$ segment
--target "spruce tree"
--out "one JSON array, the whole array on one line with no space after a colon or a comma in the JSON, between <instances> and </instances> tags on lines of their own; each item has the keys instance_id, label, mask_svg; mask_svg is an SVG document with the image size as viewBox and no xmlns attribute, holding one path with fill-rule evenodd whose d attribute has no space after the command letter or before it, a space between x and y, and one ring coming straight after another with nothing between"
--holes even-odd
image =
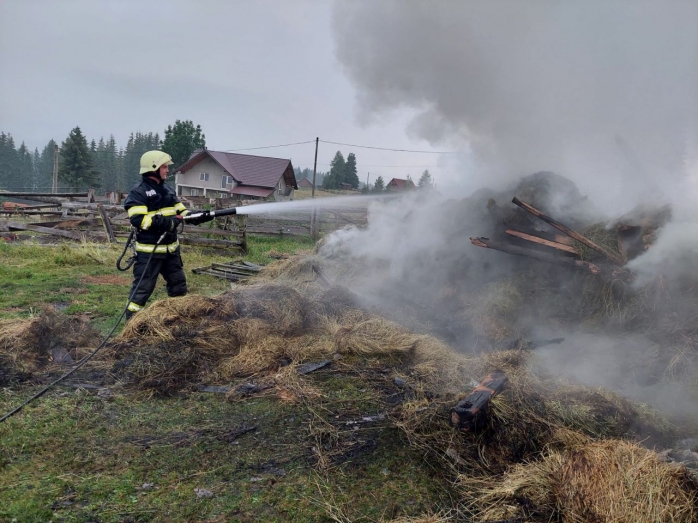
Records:
<instances>
[{"instance_id":1,"label":"spruce tree","mask_svg":"<svg viewBox=\"0 0 698 523\"><path fill-rule=\"evenodd\" d=\"M429 189L433 188L433 181L431 176L428 170L425 170L422 174L417 184L420 189Z\"/></svg>"},{"instance_id":2,"label":"spruce tree","mask_svg":"<svg viewBox=\"0 0 698 523\"><path fill-rule=\"evenodd\" d=\"M346 162L344 172L344 178L343 182L351 185L355 189L357 189L359 185L359 180L357 171L356 158L354 153L349 153Z\"/></svg>"},{"instance_id":3,"label":"spruce tree","mask_svg":"<svg viewBox=\"0 0 698 523\"><path fill-rule=\"evenodd\" d=\"M37 147L36 147L32 156L32 164L33 168L32 177L32 190L38 192L43 192L39 185L41 177L40 178L41 157Z\"/></svg>"},{"instance_id":4,"label":"spruce tree","mask_svg":"<svg viewBox=\"0 0 698 523\"><path fill-rule=\"evenodd\" d=\"M384 182L382 176L378 176L375 181L372 191L374 193L380 193L384 192L385 188Z\"/></svg>"},{"instance_id":5,"label":"spruce tree","mask_svg":"<svg viewBox=\"0 0 698 523\"><path fill-rule=\"evenodd\" d=\"M195 126L191 120L180 121L176 120L174 126L168 126L165 132L165 138L162 144L162 150L171 155L175 169L184 164L191 156L196 149L201 149L206 148L205 137L199 124Z\"/></svg>"},{"instance_id":6,"label":"spruce tree","mask_svg":"<svg viewBox=\"0 0 698 523\"><path fill-rule=\"evenodd\" d=\"M77 191L97 187L99 186L99 182L98 175L94 168L93 160L85 137L82 133L79 127L75 127L62 144L58 175L59 182L71 189Z\"/></svg>"},{"instance_id":7,"label":"spruce tree","mask_svg":"<svg viewBox=\"0 0 698 523\"><path fill-rule=\"evenodd\" d=\"M0 135L0 188L9 189L16 186L19 181L19 172L18 157L13 138L11 134L2 132Z\"/></svg>"},{"instance_id":8,"label":"spruce tree","mask_svg":"<svg viewBox=\"0 0 698 523\"><path fill-rule=\"evenodd\" d=\"M51 190L53 186L53 178L54 156L56 143L52 138L41 152L41 158L39 163L38 172L37 184L40 189L47 192Z\"/></svg>"},{"instance_id":9,"label":"spruce tree","mask_svg":"<svg viewBox=\"0 0 698 523\"><path fill-rule=\"evenodd\" d=\"M337 151L331 163L331 168L329 173L323 178L323 188L328 189L340 189L344 179L345 167L346 163L341 151Z\"/></svg>"},{"instance_id":10,"label":"spruce tree","mask_svg":"<svg viewBox=\"0 0 698 523\"><path fill-rule=\"evenodd\" d=\"M28 191L32 190L33 184L33 169L32 156L24 142L22 142L21 147L17 150L18 168L19 166L17 184L16 186L18 190L24 191Z\"/></svg>"}]
</instances>

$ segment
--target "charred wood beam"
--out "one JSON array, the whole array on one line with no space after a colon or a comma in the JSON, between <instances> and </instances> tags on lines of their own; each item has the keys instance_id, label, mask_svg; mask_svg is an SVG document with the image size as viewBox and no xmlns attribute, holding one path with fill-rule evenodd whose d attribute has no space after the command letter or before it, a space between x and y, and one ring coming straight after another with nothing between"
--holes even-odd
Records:
<instances>
[{"instance_id":1,"label":"charred wood beam","mask_svg":"<svg viewBox=\"0 0 698 523\"><path fill-rule=\"evenodd\" d=\"M594 264L586 261L545 253L538 251L491 240L484 237L471 238L469 239L473 245L484 248L488 248L514 255L527 256L548 263L565 267L584 270L596 275L600 275L606 279L618 279L627 282L632 281L633 275L628 270L621 267L612 267Z\"/></svg>"},{"instance_id":2,"label":"charred wood beam","mask_svg":"<svg viewBox=\"0 0 698 523\"><path fill-rule=\"evenodd\" d=\"M494 241L484 237L477 237L475 238L469 238L472 244L479 247L488 248L514 255L526 256L537 259L544 262L567 267L586 270L594 274L601 274L601 267L595 264L581 260L564 257L516 246L501 242Z\"/></svg>"},{"instance_id":3,"label":"charred wood beam","mask_svg":"<svg viewBox=\"0 0 698 523\"><path fill-rule=\"evenodd\" d=\"M451 409L449 421L450 425L465 432L472 432L480 429L486 420L489 405L491 400L499 393L503 390L508 382L507 376L500 370L495 370L486 376L467 397L458 402L456 406Z\"/></svg>"},{"instance_id":4,"label":"charred wood beam","mask_svg":"<svg viewBox=\"0 0 698 523\"><path fill-rule=\"evenodd\" d=\"M556 231L541 231L533 227L530 227L523 224L517 224L509 227L509 229L535 236L558 243L570 246L574 246L573 241L570 237L565 234L560 233Z\"/></svg>"},{"instance_id":5,"label":"charred wood beam","mask_svg":"<svg viewBox=\"0 0 698 523\"><path fill-rule=\"evenodd\" d=\"M579 255L579 251L572 246L557 242L545 239L541 237L512 229L507 229L505 232L511 236L558 250L576 255Z\"/></svg>"},{"instance_id":6,"label":"charred wood beam","mask_svg":"<svg viewBox=\"0 0 698 523\"><path fill-rule=\"evenodd\" d=\"M602 246L599 245L577 232L549 217L530 205L514 197L512 201L513 203L569 236L596 251L602 254L615 263L622 265L625 263L623 259Z\"/></svg>"}]
</instances>

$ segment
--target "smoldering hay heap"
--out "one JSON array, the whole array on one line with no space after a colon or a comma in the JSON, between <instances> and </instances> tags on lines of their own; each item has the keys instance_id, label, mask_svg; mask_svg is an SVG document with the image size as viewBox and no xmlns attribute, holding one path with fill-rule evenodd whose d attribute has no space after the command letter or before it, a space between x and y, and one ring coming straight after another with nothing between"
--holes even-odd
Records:
<instances>
[{"instance_id":1,"label":"smoldering hay heap","mask_svg":"<svg viewBox=\"0 0 698 523\"><path fill-rule=\"evenodd\" d=\"M655 450L671 447L690 432L671 422L658 410L627 398L654 400L671 388L684 394L692 376L689 307L694 297L684 282L652 281L637 289L623 271L599 273L478 248L470 243L471 235L504 242L509 228L555 234L509 201L516 196L612 249L617 229L642 226L641 246L648 245L665 218L607 226L589 219L595 211L567 179L542 172L501 193L482 191L464 200L443 201L416 193L406 200L387 200L372 209L369 229L345 229L323 240L313 255L293 257L270 266L251 285L241 285L213 299L194 295L158 301L139 314L94 361L114 389L142 389L162 396L208 384L232 385L229 396L237 401L246 393L276 394L281 399L309 406L323 399L322 379L300 371L305 363L330 362L334 372L361 379L390 424L401 429L409 443L421 449L434 467L455 480L460 495L453 512L482 521L694 521L698 515L698 483L683 465L665 462ZM482 377L496 369L508 376L508 386L490 402L488 416L479 431L458 431L449 425L449 411ZM561 362L602 357L589 349L596 345L619 358L602 361L608 382L595 383L566 371ZM342 439L314 446L318 468L326 467ZM582 261L606 266L605 259L572 243ZM563 336L565 343L537 350L540 339ZM20 338L21 324L2 340L5 350Z\"/></svg>"}]
</instances>

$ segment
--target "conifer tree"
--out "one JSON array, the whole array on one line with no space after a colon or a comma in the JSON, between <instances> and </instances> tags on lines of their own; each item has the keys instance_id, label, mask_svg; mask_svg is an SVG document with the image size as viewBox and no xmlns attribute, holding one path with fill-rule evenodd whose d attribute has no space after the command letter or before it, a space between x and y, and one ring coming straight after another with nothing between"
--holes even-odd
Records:
<instances>
[{"instance_id":1,"label":"conifer tree","mask_svg":"<svg viewBox=\"0 0 698 523\"><path fill-rule=\"evenodd\" d=\"M16 185L19 181L19 172L18 157L13 138L11 134L2 132L0 135L0 188L8 189Z\"/></svg>"},{"instance_id":2,"label":"conifer tree","mask_svg":"<svg viewBox=\"0 0 698 523\"><path fill-rule=\"evenodd\" d=\"M199 124L195 126L191 120L180 121L176 120L174 126L168 126L165 132L165 138L162 144L162 150L166 152L172 156L173 166L175 169L184 164L191 156L196 149L201 149L206 148L205 137Z\"/></svg>"},{"instance_id":3,"label":"conifer tree","mask_svg":"<svg viewBox=\"0 0 698 523\"><path fill-rule=\"evenodd\" d=\"M32 156L32 164L33 168L32 177L32 191L43 192L39 185L40 175L41 157L37 147L36 146Z\"/></svg>"},{"instance_id":4,"label":"conifer tree","mask_svg":"<svg viewBox=\"0 0 698 523\"><path fill-rule=\"evenodd\" d=\"M344 176L343 183L347 183L351 185L354 189L357 189L359 185L359 180L357 171L356 158L354 153L349 153L345 163Z\"/></svg>"},{"instance_id":5,"label":"conifer tree","mask_svg":"<svg viewBox=\"0 0 698 523\"><path fill-rule=\"evenodd\" d=\"M41 152L41 158L39 162L37 184L43 191L51 191L53 184L53 177L54 155L56 143L52 138Z\"/></svg>"},{"instance_id":6,"label":"conifer tree","mask_svg":"<svg viewBox=\"0 0 698 523\"><path fill-rule=\"evenodd\" d=\"M323 188L330 189L340 189L344 179L345 169L346 163L341 151L337 151L331 163L331 168L329 173L323 178Z\"/></svg>"},{"instance_id":7,"label":"conifer tree","mask_svg":"<svg viewBox=\"0 0 698 523\"><path fill-rule=\"evenodd\" d=\"M21 145L17 151L18 169L18 175L16 187L19 190L31 190L33 186L33 171L32 156L24 142Z\"/></svg>"},{"instance_id":8,"label":"conifer tree","mask_svg":"<svg viewBox=\"0 0 698 523\"><path fill-rule=\"evenodd\" d=\"M372 191L374 193L380 193L384 192L385 188L384 181L382 177L383 176L378 176L375 181Z\"/></svg>"},{"instance_id":9,"label":"conifer tree","mask_svg":"<svg viewBox=\"0 0 698 523\"><path fill-rule=\"evenodd\" d=\"M433 181L431 176L428 170L425 170L422 174L418 182L417 186L421 189L429 189L433 188Z\"/></svg>"},{"instance_id":10,"label":"conifer tree","mask_svg":"<svg viewBox=\"0 0 698 523\"><path fill-rule=\"evenodd\" d=\"M70 133L61 146L61 153L59 165L58 176L59 181L67 187L76 191L97 187L99 186L99 182L98 175L94 168L93 160L86 140L79 127L75 127Z\"/></svg>"}]
</instances>

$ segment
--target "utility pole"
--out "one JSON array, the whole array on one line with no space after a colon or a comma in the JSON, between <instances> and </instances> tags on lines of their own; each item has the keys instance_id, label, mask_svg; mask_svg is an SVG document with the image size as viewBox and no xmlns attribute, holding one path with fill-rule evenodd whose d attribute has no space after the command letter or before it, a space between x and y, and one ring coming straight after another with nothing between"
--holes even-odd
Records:
<instances>
[{"instance_id":1,"label":"utility pole","mask_svg":"<svg viewBox=\"0 0 698 523\"><path fill-rule=\"evenodd\" d=\"M368 172L367 175L366 189L367 193L370 191L369 181L370 177L370 172Z\"/></svg>"},{"instance_id":2,"label":"utility pole","mask_svg":"<svg viewBox=\"0 0 698 523\"><path fill-rule=\"evenodd\" d=\"M56 143L54 146L54 160L53 165L52 188L52 193L57 193L58 183L58 158L59 148Z\"/></svg>"},{"instance_id":3,"label":"utility pole","mask_svg":"<svg viewBox=\"0 0 698 523\"><path fill-rule=\"evenodd\" d=\"M312 189L311 197L314 198L315 196L316 177L317 161L318 147L319 141L319 137L316 137L315 157L314 162L313 178Z\"/></svg>"},{"instance_id":4,"label":"utility pole","mask_svg":"<svg viewBox=\"0 0 698 523\"><path fill-rule=\"evenodd\" d=\"M317 219L317 209L313 207L311 215L311 224L310 228L311 238L317 241L319 234L318 235ZM313 200L315 197L316 178L317 166L317 158L319 142L319 137L316 137L315 157L314 162L313 179L311 197Z\"/></svg>"}]
</instances>

